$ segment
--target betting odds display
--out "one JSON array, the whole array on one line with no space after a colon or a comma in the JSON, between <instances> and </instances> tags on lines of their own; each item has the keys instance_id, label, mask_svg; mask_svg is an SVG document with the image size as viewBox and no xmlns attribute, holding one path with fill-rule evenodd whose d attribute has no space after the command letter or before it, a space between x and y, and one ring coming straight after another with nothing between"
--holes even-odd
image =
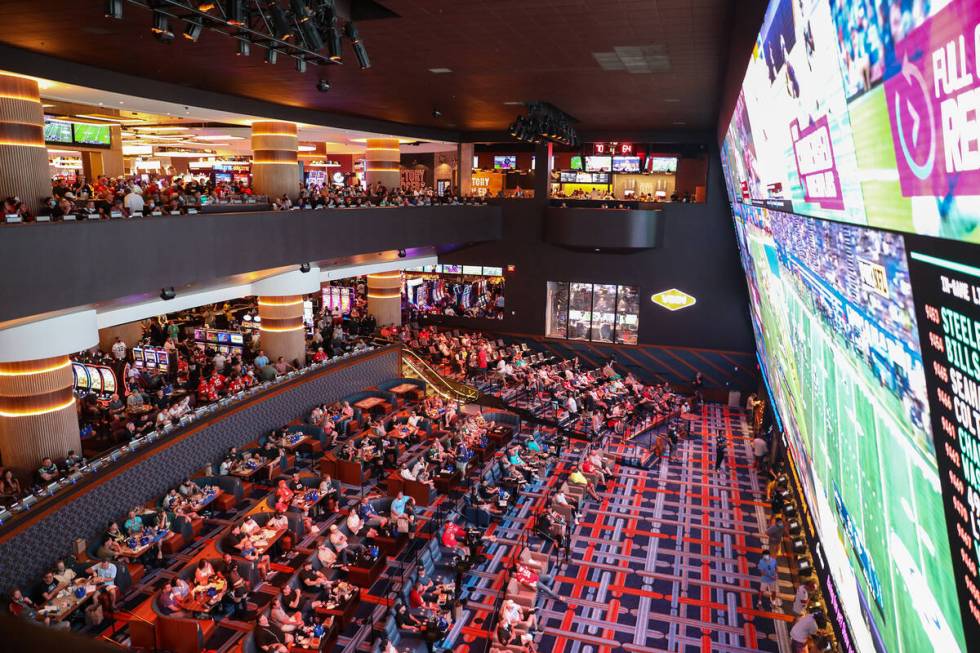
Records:
<instances>
[{"instance_id":1,"label":"betting odds display","mask_svg":"<svg viewBox=\"0 0 980 653\"><path fill-rule=\"evenodd\" d=\"M980 115L980 2L961 0L773 0L768 7L720 153L750 294L751 312L762 367L821 542L821 555L829 572L827 588L847 630L847 651L980 651Z\"/></svg>"}]
</instances>

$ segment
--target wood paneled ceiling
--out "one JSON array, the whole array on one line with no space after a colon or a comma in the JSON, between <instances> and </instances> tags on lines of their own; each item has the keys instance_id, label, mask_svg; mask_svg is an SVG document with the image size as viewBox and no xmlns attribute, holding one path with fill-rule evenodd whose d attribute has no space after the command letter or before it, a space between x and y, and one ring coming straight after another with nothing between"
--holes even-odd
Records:
<instances>
[{"instance_id":1,"label":"wood paneled ceiling","mask_svg":"<svg viewBox=\"0 0 980 653\"><path fill-rule=\"evenodd\" d=\"M196 44L178 37L169 45L156 41L150 32L151 12L126 2L122 21L105 18L103 0L8 0L0 4L0 42L117 72L297 107L464 131L505 129L523 108L509 103L538 100L550 102L579 120L578 129L707 129L715 126L736 0L379 0L399 17L361 22L359 28L373 65L369 70L359 70L349 42L345 41L345 64L325 67L310 66L306 74L295 71L293 59L280 56L278 64L264 64L264 49L254 45L250 57L237 57L235 40L207 29ZM333 87L327 94L316 90L316 81L323 76ZM429 70L441 68L452 70L442 75Z\"/></svg>"}]
</instances>

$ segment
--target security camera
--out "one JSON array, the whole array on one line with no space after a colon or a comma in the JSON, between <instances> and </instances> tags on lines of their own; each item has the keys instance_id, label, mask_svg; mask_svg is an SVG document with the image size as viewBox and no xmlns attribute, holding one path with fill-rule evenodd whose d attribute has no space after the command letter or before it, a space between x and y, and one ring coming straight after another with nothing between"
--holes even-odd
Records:
<instances>
[{"instance_id":1,"label":"security camera","mask_svg":"<svg viewBox=\"0 0 980 653\"><path fill-rule=\"evenodd\" d=\"M311 269L310 263L302 263L299 269L301 273L309 273Z\"/></svg>"},{"instance_id":2,"label":"security camera","mask_svg":"<svg viewBox=\"0 0 980 653\"><path fill-rule=\"evenodd\" d=\"M438 109L433 109L432 114L433 118L438 118L442 117L442 112Z\"/></svg>"},{"instance_id":3,"label":"security camera","mask_svg":"<svg viewBox=\"0 0 980 653\"><path fill-rule=\"evenodd\" d=\"M176 296L176 293L174 287L167 288L161 288L160 298L165 301L173 300Z\"/></svg>"},{"instance_id":4,"label":"security camera","mask_svg":"<svg viewBox=\"0 0 980 653\"><path fill-rule=\"evenodd\" d=\"M403 249L399 249L396 255L400 258L405 258L407 255L406 251Z\"/></svg>"},{"instance_id":5,"label":"security camera","mask_svg":"<svg viewBox=\"0 0 980 653\"><path fill-rule=\"evenodd\" d=\"M322 92L326 92L330 90L331 86L328 80L320 79L317 83L316 87L318 91Z\"/></svg>"}]
</instances>

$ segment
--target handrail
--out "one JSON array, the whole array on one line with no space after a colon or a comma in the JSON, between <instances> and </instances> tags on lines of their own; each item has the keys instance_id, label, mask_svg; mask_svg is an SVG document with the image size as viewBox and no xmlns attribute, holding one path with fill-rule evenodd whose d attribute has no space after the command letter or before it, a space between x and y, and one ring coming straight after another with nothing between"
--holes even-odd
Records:
<instances>
[{"instance_id":1,"label":"handrail","mask_svg":"<svg viewBox=\"0 0 980 653\"><path fill-rule=\"evenodd\" d=\"M417 353L404 345L402 349L404 363L421 378L430 384L437 393L444 397L464 402L471 402L479 399L480 393L477 389L463 383L445 377L433 368Z\"/></svg>"}]
</instances>

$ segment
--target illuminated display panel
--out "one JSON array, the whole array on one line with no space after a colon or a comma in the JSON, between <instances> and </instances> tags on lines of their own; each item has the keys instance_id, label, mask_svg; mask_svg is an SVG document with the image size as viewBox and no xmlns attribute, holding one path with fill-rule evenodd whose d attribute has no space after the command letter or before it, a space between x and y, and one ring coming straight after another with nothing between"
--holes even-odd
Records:
<instances>
[{"instance_id":1,"label":"illuminated display panel","mask_svg":"<svg viewBox=\"0 0 980 653\"><path fill-rule=\"evenodd\" d=\"M980 327L978 323L980 242L980 162L975 104L980 84L975 37L980 17L977 2L943 1L773 0L769 6L721 147L722 164L750 289L751 309L762 365L818 532L835 591L834 604L847 617L856 651L969 651L980 638L980 438Z\"/></svg>"}]
</instances>

